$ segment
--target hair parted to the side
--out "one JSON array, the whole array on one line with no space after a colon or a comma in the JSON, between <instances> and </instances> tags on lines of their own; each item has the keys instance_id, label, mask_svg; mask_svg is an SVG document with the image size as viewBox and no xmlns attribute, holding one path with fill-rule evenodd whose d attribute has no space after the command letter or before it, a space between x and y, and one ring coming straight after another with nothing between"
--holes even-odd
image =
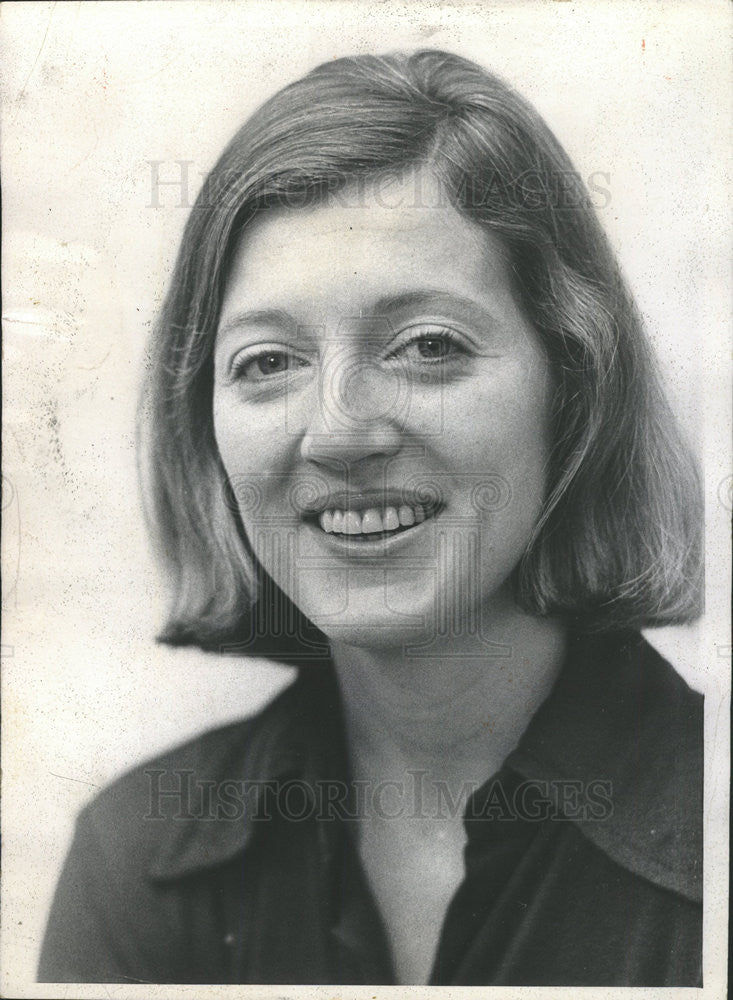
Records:
<instances>
[{"instance_id":1,"label":"hair parted to the side","mask_svg":"<svg viewBox=\"0 0 733 1000\"><path fill-rule=\"evenodd\" d=\"M251 555L214 441L212 353L224 283L236 243L246 225L266 207L315 205L347 187L389 172L430 169L456 208L499 237L509 254L518 294L545 347L555 373L554 434L548 493L540 521L516 574L516 596L522 607L541 615L562 615L585 630L633 628L691 621L700 614L702 572L701 493L696 468L663 395L639 315L587 195L565 153L538 114L506 84L473 63L450 53L426 50L409 55L361 56L326 63L269 99L237 133L210 174L190 215L155 336L149 383L141 407L141 448L154 528L169 572L173 601L161 640L214 648L266 638L269 625L265 605L280 598L270 581L263 581L267 595L254 604L263 582ZM289 608L284 632L299 641L310 637L296 609Z\"/></svg>"}]
</instances>

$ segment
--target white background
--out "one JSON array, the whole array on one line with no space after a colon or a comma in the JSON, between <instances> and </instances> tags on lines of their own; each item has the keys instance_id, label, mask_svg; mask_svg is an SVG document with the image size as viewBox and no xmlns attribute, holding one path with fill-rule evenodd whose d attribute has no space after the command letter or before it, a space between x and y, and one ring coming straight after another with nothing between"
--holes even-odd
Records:
<instances>
[{"instance_id":1,"label":"white background","mask_svg":"<svg viewBox=\"0 0 733 1000\"><path fill-rule=\"evenodd\" d=\"M275 90L326 59L359 52L434 47L458 51L502 75L538 107L585 177L602 172L611 201L598 210L645 314L680 418L704 457L708 497L708 615L702 630L665 630L652 638L688 679L707 693L708 835L724 834L728 670L726 528L730 499L727 417L730 371L728 356L729 253L727 148L730 140L730 19L723 3L458 3L262 2L248 3L4 3L0 15L3 49L3 223L4 417L3 580L4 819L3 995L29 996L45 914L77 809L114 774L169 744L254 710L290 673L273 665L161 648L152 642L164 604L141 521L134 454L135 404L145 348L186 216L179 187L159 188L160 208L152 207L151 161L161 161L160 179L180 178L179 161L188 161L190 202L220 150L247 114ZM706 985L714 993L721 956L713 930L722 910L708 910ZM707 844L708 887L726 883L716 839Z\"/></svg>"}]
</instances>

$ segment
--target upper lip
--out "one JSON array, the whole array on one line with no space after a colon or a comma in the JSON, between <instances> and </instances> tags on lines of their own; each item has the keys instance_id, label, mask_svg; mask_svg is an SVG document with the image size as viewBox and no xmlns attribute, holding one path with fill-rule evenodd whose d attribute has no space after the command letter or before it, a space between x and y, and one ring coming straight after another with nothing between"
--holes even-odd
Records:
<instances>
[{"instance_id":1,"label":"upper lip","mask_svg":"<svg viewBox=\"0 0 733 1000\"><path fill-rule=\"evenodd\" d=\"M302 507L303 515L315 515L325 510L362 511L372 508L383 509L391 506L397 508L404 505L413 507L420 506L429 514L435 512L442 504L440 499L435 495L435 491L430 490L430 496L411 490L394 488L379 490L351 491L337 491L319 494Z\"/></svg>"}]
</instances>

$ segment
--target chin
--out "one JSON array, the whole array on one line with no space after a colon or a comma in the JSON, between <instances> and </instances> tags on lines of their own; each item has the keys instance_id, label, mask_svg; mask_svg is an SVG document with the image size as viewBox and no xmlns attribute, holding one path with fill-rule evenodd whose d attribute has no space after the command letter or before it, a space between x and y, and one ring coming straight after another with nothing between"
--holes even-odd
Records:
<instances>
[{"instance_id":1,"label":"chin","mask_svg":"<svg viewBox=\"0 0 733 1000\"><path fill-rule=\"evenodd\" d=\"M377 649L398 648L428 639L435 634L435 608L438 600L425 579L415 579L415 574L394 584L384 569L360 567L355 569L303 574L299 581L300 594L292 596L295 602L310 621L332 641L360 647Z\"/></svg>"},{"instance_id":2,"label":"chin","mask_svg":"<svg viewBox=\"0 0 733 1000\"><path fill-rule=\"evenodd\" d=\"M465 651L495 655L495 645L488 637L498 620L504 620L510 608L517 609L507 586L500 586L490 599L476 600L479 595L471 594L471 582L457 578L437 592L433 574L401 573L397 576L383 569L361 567L359 573L352 570L325 575L309 574L300 579L302 599L294 599L303 612L332 642L366 649L412 651L416 655L444 655L459 646Z\"/></svg>"}]
</instances>

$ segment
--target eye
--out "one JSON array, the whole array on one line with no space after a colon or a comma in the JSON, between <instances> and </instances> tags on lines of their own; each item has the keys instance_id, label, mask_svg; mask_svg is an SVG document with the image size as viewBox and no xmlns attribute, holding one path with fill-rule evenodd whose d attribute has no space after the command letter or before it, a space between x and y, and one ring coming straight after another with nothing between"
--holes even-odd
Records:
<instances>
[{"instance_id":1,"label":"eye","mask_svg":"<svg viewBox=\"0 0 733 1000\"><path fill-rule=\"evenodd\" d=\"M286 350L277 348L256 351L256 353L248 352L236 358L232 364L232 378L250 382L260 382L273 380L308 366L308 362Z\"/></svg>"},{"instance_id":2,"label":"eye","mask_svg":"<svg viewBox=\"0 0 733 1000\"><path fill-rule=\"evenodd\" d=\"M454 345L451 340L445 337L427 337L414 340L407 347L414 349L421 359L429 361L437 361L442 360L449 356L454 349Z\"/></svg>"},{"instance_id":3,"label":"eye","mask_svg":"<svg viewBox=\"0 0 733 1000\"><path fill-rule=\"evenodd\" d=\"M410 364L425 366L448 364L470 358L473 353L469 344L452 329L441 325L431 324L422 324L403 330L399 343L393 346L388 357L402 359Z\"/></svg>"}]
</instances>

